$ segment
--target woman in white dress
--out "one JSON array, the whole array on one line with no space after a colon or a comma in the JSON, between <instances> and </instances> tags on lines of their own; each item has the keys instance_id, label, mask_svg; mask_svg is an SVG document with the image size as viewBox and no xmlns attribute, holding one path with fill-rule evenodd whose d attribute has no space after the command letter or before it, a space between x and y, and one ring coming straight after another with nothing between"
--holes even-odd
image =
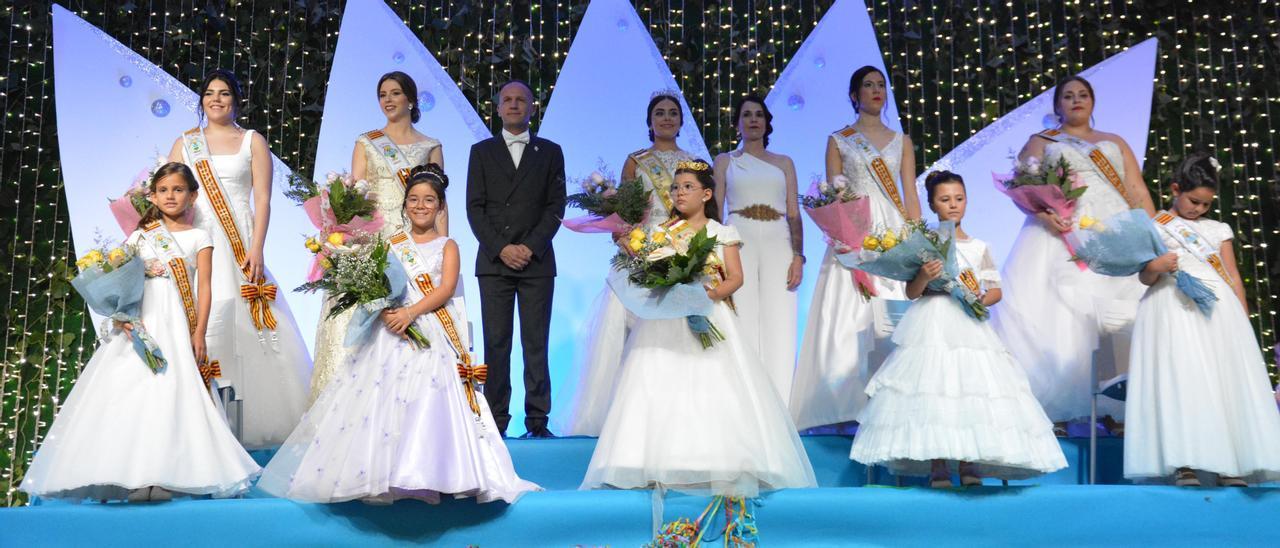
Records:
<instances>
[{"instance_id":1,"label":"woman in white dress","mask_svg":"<svg viewBox=\"0 0 1280 548\"><path fill-rule=\"evenodd\" d=\"M624 344L630 327L635 321L606 284L596 299L589 321L583 325L590 326L590 336L584 351L566 377L566 385L558 391L565 400L552 408L562 409L554 414L552 428L564 435L599 436L619 378ZM655 226L667 221L672 204L671 189L674 171L678 162L691 159L690 154L677 146L676 140L683 123L683 112L678 99L670 91L662 90L653 95L646 110L651 146L629 154L624 162L621 177L623 181L639 178L650 192L650 205L645 221L646 226Z\"/></svg>"},{"instance_id":2,"label":"woman in white dress","mask_svg":"<svg viewBox=\"0 0 1280 548\"><path fill-rule=\"evenodd\" d=\"M1067 465L1049 420L1031 393L1025 374L987 323L967 315L962 304L949 294L927 290L927 284L942 273L942 261L926 263L904 291L914 302L892 335L897 346L865 389L870 401L859 416L859 428L851 450L851 459L870 465L885 465L899 475L930 475L932 487L951 487L951 462L957 462L963 486L981 485L981 478L1023 479L1063 468ZM926 182L929 204L940 220L956 222L954 244L963 282L989 308L1001 300L1000 277L986 243L967 235L960 226L967 207L964 181L954 173L941 171L930 174Z\"/></svg>"},{"instance_id":3,"label":"woman in white dress","mask_svg":"<svg viewBox=\"0 0 1280 548\"><path fill-rule=\"evenodd\" d=\"M131 341L134 325L116 322L86 365L27 470L19 489L37 497L76 499L168 500L173 492L195 495L233 496L246 490L260 470L234 437L203 384L197 363L206 357L205 330L208 324L213 246L208 232L191 226L186 219L199 187L193 175L183 163L169 163L157 170L150 183L152 208L126 242L137 247L137 260L146 261L147 268L140 320L168 363L155 373L137 354ZM189 325L186 302L170 269L172 257L181 257L183 271L195 266L194 293L188 295L196 325ZM167 236L174 256L161 255L141 228Z\"/></svg>"},{"instance_id":4,"label":"woman in white dress","mask_svg":"<svg viewBox=\"0 0 1280 548\"><path fill-rule=\"evenodd\" d=\"M870 276L871 288L861 289L855 281L853 271L840 265L834 257L840 251L828 246L814 291L789 403L793 418L800 429L855 420L866 401L864 390L867 381L892 348L890 337L894 321L889 312L905 306L904 283ZM920 219L912 139L885 126L880 116L888 96L884 74L874 67L865 66L852 73L848 94L859 117L855 123L830 135L826 152L826 176L829 181L842 174L870 201L872 228L896 229L909 219Z\"/></svg>"},{"instance_id":5,"label":"woman in white dress","mask_svg":"<svg viewBox=\"0 0 1280 548\"><path fill-rule=\"evenodd\" d=\"M357 137L353 151L351 174L354 180L366 180L376 196L376 206L385 221L380 232L386 237L404 225L401 207L404 196L404 178L411 167L433 163L444 168L441 142L420 132L412 126L421 118L416 82L404 72L395 71L383 75L378 81L377 96L387 122L381 129L369 131ZM342 343L352 312L348 311L334 318L327 318L329 306L327 301L322 308L315 339L314 366L311 378L311 402L317 398L327 382L332 379L351 356ZM442 211L437 217L437 232L448 237L448 216Z\"/></svg>"},{"instance_id":6,"label":"woman in white dress","mask_svg":"<svg viewBox=\"0 0 1280 548\"><path fill-rule=\"evenodd\" d=\"M1055 89L1055 110L1063 126L1031 136L1019 155L1020 162L1037 157L1045 166L1063 157L1089 189L1077 200L1073 218L1063 218L1049 210L1027 218L1005 263L1005 304L993 314L992 324L1019 363L1025 367L1034 392L1051 419L1058 422L1058 433L1065 436L1065 421L1091 415L1091 366L1097 349L1098 380L1105 380L1125 371L1129 332L1143 289L1136 276L1121 278L1098 275L1074 264L1060 234L1071 230L1084 215L1102 219L1134 207L1155 212L1133 152L1122 138L1090 127L1095 98L1089 83L1076 75L1063 80ZM1100 397L1100 408L1107 414L1120 417L1124 404Z\"/></svg>"},{"instance_id":7,"label":"woman in white dress","mask_svg":"<svg viewBox=\"0 0 1280 548\"><path fill-rule=\"evenodd\" d=\"M457 243L437 232L437 215L445 210L446 175L436 165L414 168L402 204L411 226L390 236L392 261L400 261L409 277L407 305L383 311L365 340L353 349L351 365L329 383L299 425L265 469L258 487L274 495L303 501L328 503L359 499L375 503L387 503L410 497L436 504L442 496L475 497L480 503L501 500L513 503L521 494L540 488L516 475L508 452L484 398L475 385L483 376L483 366L473 364L458 326L459 310L451 299L459 280L460 261ZM416 325L431 343L430 348L419 348L403 335L409 325Z\"/></svg>"},{"instance_id":8,"label":"woman in white dress","mask_svg":"<svg viewBox=\"0 0 1280 548\"><path fill-rule=\"evenodd\" d=\"M1173 474L1177 486L1199 486L1196 470L1218 474L1218 485L1246 487L1247 483L1280 480L1280 419L1262 355L1247 314L1245 293L1237 267L1229 225L1202 217L1211 209L1217 190L1217 162L1207 154L1195 153L1185 159L1175 173L1173 207L1155 217L1162 239L1171 252L1149 263L1139 277L1149 287L1140 304L1134 328L1126 406L1127 427L1124 451L1124 474L1129 479L1166 478ZM1183 271L1208 284L1218 299L1208 317L1178 289L1171 272Z\"/></svg>"},{"instance_id":9,"label":"woman in white dress","mask_svg":"<svg viewBox=\"0 0 1280 548\"><path fill-rule=\"evenodd\" d=\"M283 441L305 410L311 361L285 297L288 288L279 288L266 267L263 255L270 215L273 167L271 154L265 139L254 131L241 128L235 121L242 95L233 74L219 70L207 75L201 86L201 114L208 124L188 131L175 141L168 160L183 162L190 166L204 188L196 202L194 223L213 237L212 302L208 332L209 355L221 363L222 377L230 381L243 401L241 443L248 449L272 447Z\"/></svg>"},{"instance_id":10,"label":"woman in white dress","mask_svg":"<svg viewBox=\"0 0 1280 548\"><path fill-rule=\"evenodd\" d=\"M715 159L716 202L723 205L727 224L737 229L744 243L740 254L744 273L743 287L733 295L741 332L750 352L758 356L784 403L789 399L796 356L796 289L801 281L804 262L802 228L798 200L795 167L790 157L770 152L767 148L772 116L763 100L757 96L747 95L737 100L733 115L742 143L740 151L719 154Z\"/></svg>"},{"instance_id":11,"label":"woman in white dress","mask_svg":"<svg viewBox=\"0 0 1280 548\"><path fill-rule=\"evenodd\" d=\"M710 262L724 265L723 276L712 276L706 291L715 304L709 319L724 334L724 340L704 349L685 319L637 320L627 340L624 362L613 400L582 485L582 489L607 488L630 489L659 488L737 497L754 497L762 490L816 486L810 463L785 407L740 332L727 300L743 283L738 248L743 245L734 228L719 224L711 166L700 160L682 163L676 170L674 196L673 238L688 238L704 227L718 242Z\"/></svg>"}]
</instances>

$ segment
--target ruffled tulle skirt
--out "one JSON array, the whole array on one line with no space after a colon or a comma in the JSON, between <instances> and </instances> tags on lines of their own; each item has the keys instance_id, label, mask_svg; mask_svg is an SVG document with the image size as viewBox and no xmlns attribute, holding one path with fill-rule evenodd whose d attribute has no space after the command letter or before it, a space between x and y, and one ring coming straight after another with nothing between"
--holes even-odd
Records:
<instances>
[{"instance_id":1,"label":"ruffled tulle skirt","mask_svg":"<svg viewBox=\"0 0 1280 548\"><path fill-rule=\"evenodd\" d=\"M582 487L586 489L599 488L643 489L657 486L691 493L754 497L762 490L816 486L809 460L784 405L767 375L745 351L732 312L720 303L710 318L727 338L704 350L684 320L638 320L628 339L621 377Z\"/></svg>"},{"instance_id":2,"label":"ruffled tulle skirt","mask_svg":"<svg viewBox=\"0 0 1280 548\"><path fill-rule=\"evenodd\" d=\"M475 394L480 414L472 412L456 367L456 360L441 331L432 331L433 323L419 319L418 324L432 343L431 349L420 349L379 325L368 343L352 352L353 357L330 382L264 471L259 487L276 496L312 502L336 502L358 499L388 501L409 497L436 503L442 494L476 498L483 503L500 499L513 503L522 493L540 488L518 477L482 394Z\"/></svg>"},{"instance_id":3,"label":"ruffled tulle skirt","mask_svg":"<svg viewBox=\"0 0 1280 548\"><path fill-rule=\"evenodd\" d=\"M1010 357L989 324L970 318L950 296L928 295L914 302L892 337L898 346L869 383L865 392L871 399L858 418L860 425L849 457L865 464L884 465L901 475L928 475L933 459L976 463L982 476L1017 480L1065 468L1066 462L1046 414L1032 395L1022 368Z\"/></svg>"},{"instance_id":4,"label":"ruffled tulle skirt","mask_svg":"<svg viewBox=\"0 0 1280 548\"><path fill-rule=\"evenodd\" d=\"M1144 288L1135 276L1123 278L1105 276L1078 269L1062 240L1032 216L1021 230L1003 270L1002 302L993 310L991 324L1016 360L1023 367L1035 395L1050 418L1058 422L1087 416L1091 414L1093 361L1097 350L1098 381L1104 381L1127 371L1128 346L1133 320ZM1124 403L1099 397L1099 413L1123 417Z\"/></svg>"},{"instance_id":5,"label":"ruffled tulle skirt","mask_svg":"<svg viewBox=\"0 0 1280 548\"><path fill-rule=\"evenodd\" d=\"M550 424L550 429L560 435L577 436L600 436L621 372L623 350L630 325L636 320L629 314L607 283L596 299L586 325L589 334L582 352L565 378L564 386L553 391L558 394Z\"/></svg>"},{"instance_id":6,"label":"ruffled tulle skirt","mask_svg":"<svg viewBox=\"0 0 1280 548\"><path fill-rule=\"evenodd\" d=\"M147 279L141 314L142 322L158 345L168 365L156 374L137 356L129 337L118 330L108 335L86 365L30 464L20 488L33 496L75 499L123 499L131 490L154 485L177 493L231 497L246 490L260 469L235 438L202 381L193 356L185 312L176 288L168 278Z\"/></svg>"},{"instance_id":7,"label":"ruffled tulle skirt","mask_svg":"<svg viewBox=\"0 0 1280 548\"><path fill-rule=\"evenodd\" d=\"M1125 449L1125 476L1131 478L1169 477L1181 466L1241 478L1254 482L1280 479L1280 413L1253 330L1236 296L1218 279L1202 276L1220 298L1209 317L1204 316L1167 275L1149 290L1142 302L1135 325L1127 402Z\"/></svg>"}]
</instances>

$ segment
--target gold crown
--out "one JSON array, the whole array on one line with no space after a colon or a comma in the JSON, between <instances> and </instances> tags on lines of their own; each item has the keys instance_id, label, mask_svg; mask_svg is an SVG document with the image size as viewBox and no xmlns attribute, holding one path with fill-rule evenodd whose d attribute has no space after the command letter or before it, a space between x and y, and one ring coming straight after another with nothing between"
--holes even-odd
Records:
<instances>
[{"instance_id":1,"label":"gold crown","mask_svg":"<svg viewBox=\"0 0 1280 548\"><path fill-rule=\"evenodd\" d=\"M705 162L700 160L686 160L677 162L677 170L707 171L711 170L711 166Z\"/></svg>"}]
</instances>

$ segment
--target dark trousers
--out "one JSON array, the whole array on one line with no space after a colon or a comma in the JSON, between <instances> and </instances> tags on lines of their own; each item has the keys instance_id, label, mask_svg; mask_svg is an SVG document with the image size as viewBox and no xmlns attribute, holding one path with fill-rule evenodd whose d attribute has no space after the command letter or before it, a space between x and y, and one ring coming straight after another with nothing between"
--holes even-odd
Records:
<instances>
[{"instance_id":1,"label":"dark trousers","mask_svg":"<svg viewBox=\"0 0 1280 548\"><path fill-rule=\"evenodd\" d=\"M555 277L535 277L527 278L496 275L477 276L480 291L484 341L484 358L488 368L488 377L483 391L499 430L505 432L511 418L509 407L511 393L510 368L510 355L512 350L514 310L518 302L524 370L526 429L546 427L551 405L551 392L548 361L548 339Z\"/></svg>"}]
</instances>

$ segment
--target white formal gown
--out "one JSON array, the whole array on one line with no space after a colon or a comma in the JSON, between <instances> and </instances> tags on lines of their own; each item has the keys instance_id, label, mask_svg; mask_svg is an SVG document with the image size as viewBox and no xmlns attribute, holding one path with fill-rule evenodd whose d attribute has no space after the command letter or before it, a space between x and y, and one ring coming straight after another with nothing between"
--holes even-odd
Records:
<instances>
[{"instance_id":1,"label":"white formal gown","mask_svg":"<svg viewBox=\"0 0 1280 548\"><path fill-rule=\"evenodd\" d=\"M737 229L744 242L740 253L744 276L743 286L733 294L740 328L748 350L756 355L785 404L790 397L796 357L797 306L795 292L787 289L787 273L794 254L789 226L785 217L787 194L785 173L779 168L746 152L730 154L726 175L727 224ZM779 219L762 220L750 211L751 206L764 206L785 216Z\"/></svg>"},{"instance_id":2,"label":"white formal gown","mask_svg":"<svg viewBox=\"0 0 1280 548\"><path fill-rule=\"evenodd\" d=\"M886 309L886 300L901 302L905 300L905 286L902 282L872 277L877 296L869 300L863 297L853 279L852 271L836 262L834 249L829 245L819 270L794 377L789 406L797 426L803 429L855 420L866 402L865 389L867 381L892 349L892 322ZM904 223L905 219L871 174L849 139L836 133L834 137L842 159L842 171L860 194L869 197L873 229L896 229ZM902 134L896 134L880 153L889 171L899 178L903 143Z\"/></svg>"},{"instance_id":3,"label":"white formal gown","mask_svg":"<svg viewBox=\"0 0 1280 548\"><path fill-rule=\"evenodd\" d=\"M604 284L592 307L587 323L590 335L581 353L572 365L563 387L552 392L557 394L550 423L551 430L561 435L599 436L609 409L620 374L624 344L635 319L620 302L608 285ZM655 226L668 221L670 212L655 188L655 178L638 166L636 174L651 192L649 209L645 222L647 226ZM688 153L682 150L668 151L652 150L669 174L673 174L679 161L693 159Z\"/></svg>"},{"instance_id":4,"label":"white formal gown","mask_svg":"<svg viewBox=\"0 0 1280 548\"><path fill-rule=\"evenodd\" d=\"M993 313L992 324L1018 362L1026 369L1033 391L1052 421L1065 421L1091 415L1091 363L1102 342L1111 342L1098 353L1099 381L1104 381L1127 370L1127 344L1143 287L1136 276L1122 278L1101 275L1077 268L1059 234L1045 226L1036 216L1027 217L1004 266L1004 300ZM1085 155L1067 143L1049 143L1045 149L1045 165L1064 157L1089 189L1078 199L1072 222L1075 227L1085 214L1100 220L1129 209L1127 202ZM1118 144L1106 140L1098 145L1123 179L1123 157ZM1104 397L1099 398L1100 413L1123 417L1124 404Z\"/></svg>"},{"instance_id":5,"label":"white formal gown","mask_svg":"<svg viewBox=\"0 0 1280 548\"><path fill-rule=\"evenodd\" d=\"M333 378L265 470L258 487L274 495L303 501L328 503L364 499L386 502L407 497L435 503L444 495L476 498L480 503L501 500L513 502L524 493L540 487L518 477L482 393L475 393L480 415L471 410L446 331L435 314L423 314L415 321L432 346L422 350L388 330L379 319L367 342L351 350L353 358L340 376ZM440 283L446 237L417 245L433 280ZM445 306L453 318L461 317L453 301ZM417 301L423 296L411 282L410 299Z\"/></svg>"},{"instance_id":6,"label":"white formal gown","mask_svg":"<svg viewBox=\"0 0 1280 548\"><path fill-rule=\"evenodd\" d=\"M223 378L231 381L242 399L243 427L241 443L251 449L277 446L284 440L306 408L311 361L286 298L291 288L279 287L271 308L278 325L274 331L258 332L251 317L248 303L241 295L241 286L245 281L226 235L211 205L206 189L201 188L196 201L194 224L208 232L214 243L212 274L212 303L207 331L209 357L220 361ZM211 162L245 246L251 245L254 231L253 210L250 203L253 192L250 145L255 131L246 129L239 151L231 155L211 154ZM269 283L277 283L268 270L264 268ZM278 234L278 237L295 237L290 234Z\"/></svg>"},{"instance_id":7,"label":"white formal gown","mask_svg":"<svg viewBox=\"0 0 1280 548\"><path fill-rule=\"evenodd\" d=\"M315 401L329 380L339 373L350 358L350 351L343 344L347 327L353 314L350 310L328 320L330 303L326 300L322 308L316 331L314 353L314 363L310 383L310 401ZM381 235L389 236L403 226L403 211L404 187L380 151L362 134L356 141L364 150L366 161L366 179L376 196L376 206L385 221L380 231ZM421 141L397 147L406 156L410 165L420 165L426 163L432 151L441 146L439 141L429 137Z\"/></svg>"},{"instance_id":8,"label":"white formal gown","mask_svg":"<svg viewBox=\"0 0 1280 548\"><path fill-rule=\"evenodd\" d=\"M155 485L177 493L226 497L245 492L260 469L235 438L204 385L194 358L185 310L177 285L168 277L146 278L140 318L168 362L162 370L154 373L136 353L128 335L114 328L107 333L80 375L26 471L20 489L34 496L73 499L124 499L131 490ZM195 265L197 252L213 245L209 233L197 228L172 233L190 265ZM158 259L154 250L144 242L138 246L138 260ZM137 244L142 233L134 231L127 242ZM194 268L189 279L198 280Z\"/></svg>"},{"instance_id":9,"label":"white formal gown","mask_svg":"<svg viewBox=\"0 0 1280 548\"><path fill-rule=\"evenodd\" d=\"M621 376L581 488L645 489L658 486L690 493L753 497L762 490L813 487L817 484L808 457L782 402L743 337L733 312L723 301L716 304L709 318L721 331L726 339L705 350L684 319L638 320L628 336ZM706 225L709 235L717 237L720 246L741 244L736 229L711 221Z\"/></svg>"},{"instance_id":10,"label":"white formal gown","mask_svg":"<svg viewBox=\"0 0 1280 548\"><path fill-rule=\"evenodd\" d=\"M970 317L951 295L926 293L911 306L892 335L897 346L865 390L870 400L858 418L860 424L849 458L867 464L883 465L901 475L929 475L933 459L972 462L983 477L1022 479L1061 469L1067 465L1051 423L1032 394L1025 374L987 322ZM985 289L1000 287L1000 277L985 243L976 239L956 240L957 258L962 268L972 271Z\"/></svg>"},{"instance_id":11,"label":"white formal gown","mask_svg":"<svg viewBox=\"0 0 1280 548\"><path fill-rule=\"evenodd\" d=\"M1178 268L1206 283L1218 298L1208 318L1177 287L1172 276L1163 276L1147 291L1140 304L1134 327L1126 405L1126 434L1124 442L1124 474L1131 479L1169 477L1181 466L1241 478L1251 482L1280 480L1280 416L1263 357L1250 322L1233 291L1216 270L1181 247L1175 239L1161 233L1167 246L1178 255ZM1191 222L1199 233L1217 246L1233 237L1230 227L1218 221L1203 219Z\"/></svg>"}]
</instances>

